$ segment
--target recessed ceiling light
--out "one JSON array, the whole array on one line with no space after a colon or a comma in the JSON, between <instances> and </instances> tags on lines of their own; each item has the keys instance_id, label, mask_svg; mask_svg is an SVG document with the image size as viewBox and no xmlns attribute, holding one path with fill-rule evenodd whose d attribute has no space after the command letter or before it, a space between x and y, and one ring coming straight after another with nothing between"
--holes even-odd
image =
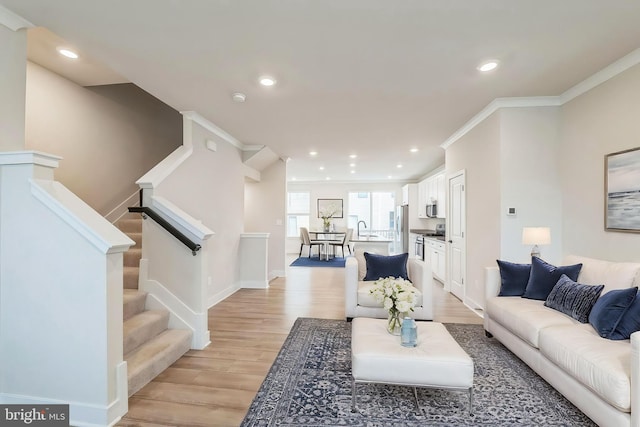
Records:
<instances>
[{"instance_id":1,"label":"recessed ceiling light","mask_svg":"<svg viewBox=\"0 0 640 427\"><path fill-rule=\"evenodd\" d=\"M325 169L324 166L320 166L319 169L320 171L321 169L321 171Z\"/></svg>"},{"instance_id":2,"label":"recessed ceiling light","mask_svg":"<svg viewBox=\"0 0 640 427\"><path fill-rule=\"evenodd\" d=\"M246 96L244 93L236 92L237 93L233 93L232 97L233 101L240 103L245 102L246 98Z\"/></svg>"},{"instance_id":3,"label":"recessed ceiling light","mask_svg":"<svg viewBox=\"0 0 640 427\"><path fill-rule=\"evenodd\" d=\"M298 179L296 177L292 177L292 181L296 181Z\"/></svg>"},{"instance_id":4,"label":"recessed ceiling light","mask_svg":"<svg viewBox=\"0 0 640 427\"><path fill-rule=\"evenodd\" d=\"M78 54L68 49L64 48L59 48L58 51L60 54L68 58L72 59L76 59L78 58Z\"/></svg>"},{"instance_id":5,"label":"recessed ceiling light","mask_svg":"<svg viewBox=\"0 0 640 427\"><path fill-rule=\"evenodd\" d=\"M352 160L353 159L357 158L357 155L356 154L352 154L349 156Z\"/></svg>"},{"instance_id":6,"label":"recessed ceiling light","mask_svg":"<svg viewBox=\"0 0 640 427\"><path fill-rule=\"evenodd\" d=\"M319 153L316 151L310 151L309 154L311 156L315 156Z\"/></svg>"},{"instance_id":7,"label":"recessed ceiling light","mask_svg":"<svg viewBox=\"0 0 640 427\"><path fill-rule=\"evenodd\" d=\"M401 168L404 166L401 164L397 164L396 166L397 168Z\"/></svg>"},{"instance_id":8,"label":"recessed ceiling light","mask_svg":"<svg viewBox=\"0 0 640 427\"><path fill-rule=\"evenodd\" d=\"M388 179L392 179L392 175L388 175L387 179L388 177Z\"/></svg>"},{"instance_id":9,"label":"recessed ceiling light","mask_svg":"<svg viewBox=\"0 0 640 427\"><path fill-rule=\"evenodd\" d=\"M350 163L349 165L350 167L354 167L357 165L354 163Z\"/></svg>"},{"instance_id":10,"label":"recessed ceiling light","mask_svg":"<svg viewBox=\"0 0 640 427\"><path fill-rule=\"evenodd\" d=\"M355 170L351 170L350 172L351 174L355 174Z\"/></svg>"},{"instance_id":11,"label":"recessed ceiling light","mask_svg":"<svg viewBox=\"0 0 640 427\"><path fill-rule=\"evenodd\" d=\"M483 72L493 71L492 70L496 69L499 63L497 60L491 60L484 62L476 68L480 71Z\"/></svg>"},{"instance_id":12,"label":"recessed ceiling light","mask_svg":"<svg viewBox=\"0 0 640 427\"><path fill-rule=\"evenodd\" d=\"M326 180L331 180L331 178L330 177L326 177Z\"/></svg>"},{"instance_id":13,"label":"recessed ceiling light","mask_svg":"<svg viewBox=\"0 0 640 427\"><path fill-rule=\"evenodd\" d=\"M261 76L259 80L260 84L268 87L273 86L276 84L276 80L273 77L269 76Z\"/></svg>"},{"instance_id":14,"label":"recessed ceiling light","mask_svg":"<svg viewBox=\"0 0 640 427\"><path fill-rule=\"evenodd\" d=\"M415 153L419 151L419 149L417 148L411 148L410 151L411 153Z\"/></svg>"}]
</instances>

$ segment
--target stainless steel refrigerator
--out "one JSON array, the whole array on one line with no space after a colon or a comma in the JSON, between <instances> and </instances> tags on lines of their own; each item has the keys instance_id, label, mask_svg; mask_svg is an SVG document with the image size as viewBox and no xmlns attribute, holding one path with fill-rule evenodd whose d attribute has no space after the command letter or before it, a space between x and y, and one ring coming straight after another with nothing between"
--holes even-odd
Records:
<instances>
[{"instance_id":1,"label":"stainless steel refrigerator","mask_svg":"<svg viewBox=\"0 0 640 427\"><path fill-rule=\"evenodd\" d=\"M408 252L409 244L409 236L408 213L409 205L396 206L395 224L394 251L397 254Z\"/></svg>"}]
</instances>

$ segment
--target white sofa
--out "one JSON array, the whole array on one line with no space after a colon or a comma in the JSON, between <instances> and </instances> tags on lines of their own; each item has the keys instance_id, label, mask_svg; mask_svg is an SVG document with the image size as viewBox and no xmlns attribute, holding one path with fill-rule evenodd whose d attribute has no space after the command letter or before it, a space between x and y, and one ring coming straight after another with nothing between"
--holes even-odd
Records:
<instances>
[{"instance_id":1,"label":"white sofa","mask_svg":"<svg viewBox=\"0 0 640 427\"><path fill-rule=\"evenodd\" d=\"M485 298L484 327L489 336L495 337L557 390L600 426L627 426L640 427L640 332L633 333L630 340L615 341L601 338L589 323L583 324L560 312L544 306L545 302L517 297L499 297L501 279L498 267L487 267L485 273ZM583 264L577 282L587 284L605 284L602 295L613 289L637 286L640 282L640 263L618 263L577 256L568 256L561 265Z\"/></svg>"},{"instance_id":2,"label":"white sofa","mask_svg":"<svg viewBox=\"0 0 640 427\"><path fill-rule=\"evenodd\" d=\"M369 291L373 285L374 281L363 281L366 274L366 263L362 249L356 249L353 256L347 257L345 265L345 317L350 320L356 317L387 318L388 312L373 297ZM409 257L407 261L407 270L408 278L420 293L417 304L410 316L417 320L433 320L432 295L432 272L430 263ZM371 254L376 251L366 250Z\"/></svg>"}]
</instances>

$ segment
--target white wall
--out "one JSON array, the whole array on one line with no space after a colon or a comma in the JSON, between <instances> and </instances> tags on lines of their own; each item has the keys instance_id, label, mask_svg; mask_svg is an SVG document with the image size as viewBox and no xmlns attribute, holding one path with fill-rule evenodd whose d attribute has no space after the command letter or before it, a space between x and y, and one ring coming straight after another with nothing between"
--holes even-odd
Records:
<instances>
[{"instance_id":1,"label":"white wall","mask_svg":"<svg viewBox=\"0 0 640 427\"><path fill-rule=\"evenodd\" d=\"M134 182L182 143L182 115L132 84L126 84L90 87L82 87L34 63L27 63L26 117L26 148L58 155L64 157L55 173L57 179L104 216L139 189Z\"/></svg>"},{"instance_id":2,"label":"white wall","mask_svg":"<svg viewBox=\"0 0 640 427\"><path fill-rule=\"evenodd\" d=\"M559 176L559 168L563 163L559 156L559 107L533 107L531 108L508 108L500 111L500 194L501 245L500 258L514 262L530 262L531 246L522 245L522 228L528 226L551 227L551 245L540 247L541 257L551 263L560 263L562 254L562 197ZM515 216L506 216L507 207L515 207L517 212Z\"/></svg>"},{"instance_id":3,"label":"white wall","mask_svg":"<svg viewBox=\"0 0 640 427\"><path fill-rule=\"evenodd\" d=\"M500 255L501 234L500 213L501 205L500 158L500 112L493 114L469 132L446 150L445 159L447 177L464 169L466 177L466 297L482 307L484 302L484 267L496 264L496 260Z\"/></svg>"},{"instance_id":4,"label":"white wall","mask_svg":"<svg viewBox=\"0 0 640 427\"><path fill-rule=\"evenodd\" d=\"M279 160L261 172L261 182L246 182L245 189L244 222L245 232L263 232L270 233L268 244L268 269L269 279L276 277L281 277L285 275L286 203L286 162Z\"/></svg>"},{"instance_id":5,"label":"white wall","mask_svg":"<svg viewBox=\"0 0 640 427\"><path fill-rule=\"evenodd\" d=\"M14 32L0 23L0 151L17 151L24 150L25 145L25 102L27 35L26 28Z\"/></svg>"},{"instance_id":6,"label":"white wall","mask_svg":"<svg viewBox=\"0 0 640 427\"><path fill-rule=\"evenodd\" d=\"M194 218L200 221L216 234L207 241L208 267L208 275L211 279L207 292L209 300L212 304L237 289L239 269L238 260L239 238L244 229L244 169L240 150L194 122L192 137L193 154L186 159L178 168L155 188L154 195L163 197ZM217 152L208 150L205 144L208 139L217 142Z\"/></svg>"},{"instance_id":7,"label":"white wall","mask_svg":"<svg viewBox=\"0 0 640 427\"><path fill-rule=\"evenodd\" d=\"M640 234L604 231L604 155L611 153L640 146L640 65L636 65L601 85L565 104L561 112L561 129L560 170L563 199L563 252L618 261L640 261Z\"/></svg>"}]
</instances>

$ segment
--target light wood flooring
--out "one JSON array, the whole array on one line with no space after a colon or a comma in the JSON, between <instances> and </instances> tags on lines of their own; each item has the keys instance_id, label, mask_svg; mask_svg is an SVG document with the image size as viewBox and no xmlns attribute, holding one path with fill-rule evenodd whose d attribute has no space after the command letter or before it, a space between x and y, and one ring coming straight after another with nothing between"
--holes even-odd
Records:
<instances>
[{"instance_id":1,"label":"light wood flooring","mask_svg":"<svg viewBox=\"0 0 640 427\"><path fill-rule=\"evenodd\" d=\"M209 310L209 326L212 343L202 351L191 350L154 380L129 399L129 413L116 425L130 427L171 426L190 427L239 426L296 318L301 317L344 319L343 277L344 268L321 268L289 267L287 277L274 279L267 290L242 289ZM482 319L453 296L444 291L441 284L434 282L434 320L445 323L482 323Z\"/></svg>"}]
</instances>

